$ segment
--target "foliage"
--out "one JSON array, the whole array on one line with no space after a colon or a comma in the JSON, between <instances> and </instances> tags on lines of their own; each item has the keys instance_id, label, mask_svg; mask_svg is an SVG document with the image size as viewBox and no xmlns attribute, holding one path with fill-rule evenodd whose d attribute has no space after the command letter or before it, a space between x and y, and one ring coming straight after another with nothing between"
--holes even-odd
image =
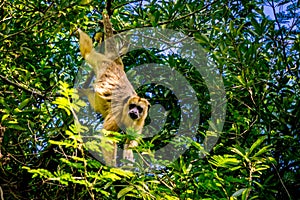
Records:
<instances>
[{"instance_id":1,"label":"foliage","mask_svg":"<svg viewBox=\"0 0 300 200\"><path fill-rule=\"evenodd\" d=\"M296 1L283 1L279 0L267 1L157 1L153 0L141 1L92 1L88 0L56 1L18 0L14 1L1 1L0 8L0 139L0 199L219 199L296 199L300 196L299 173L300 153L299 132L300 69L299 6ZM200 111L199 129L188 150L180 158L164 167L166 163L162 160L157 160L157 168L145 165L140 161L133 166L138 169L138 174L121 168L112 168L105 166L92 155L88 148L98 149L99 144L84 143L84 134L90 130L77 117L76 113L85 105L73 87L77 73L84 64L78 50L78 41L74 32L79 27L92 35L102 31L101 14L105 8L109 12L116 34L135 28L154 27L168 28L179 31L191 37L203 47L209 59L218 69L223 79L226 91L227 103L226 121L218 142L210 152L203 152L202 142L208 128L211 112L209 93L204 81L188 62L175 55L165 55L154 49L138 50L122 56L127 71L136 65L147 63L167 64L183 75L196 92ZM149 155L149 159L153 159L153 150L168 143L178 127L180 114L177 101L173 93L160 86L150 84L139 88L139 92L150 100L152 104L161 104L161 107L152 108L159 111L166 110L169 114L164 126L157 136L140 141L137 152ZM116 133L116 140L122 141L126 136Z\"/></svg>"}]
</instances>

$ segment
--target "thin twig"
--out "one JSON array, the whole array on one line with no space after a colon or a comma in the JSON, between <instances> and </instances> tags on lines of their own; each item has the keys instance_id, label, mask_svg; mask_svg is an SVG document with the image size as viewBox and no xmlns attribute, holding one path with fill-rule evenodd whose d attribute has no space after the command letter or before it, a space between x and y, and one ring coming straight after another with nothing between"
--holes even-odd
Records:
<instances>
[{"instance_id":1,"label":"thin twig","mask_svg":"<svg viewBox=\"0 0 300 200\"><path fill-rule=\"evenodd\" d=\"M1 186L0 185L0 190L1 200L4 200L3 191Z\"/></svg>"},{"instance_id":2,"label":"thin twig","mask_svg":"<svg viewBox=\"0 0 300 200\"><path fill-rule=\"evenodd\" d=\"M45 10L43 17L40 17L42 18L33 24L21 30L16 32L9 35L7 35L2 39L0 41L1 42L5 40L10 37L17 35L28 30L30 30L30 29L38 24L46 18L46 14L49 10L54 4L53 1L50 6Z\"/></svg>"},{"instance_id":3,"label":"thin twig","mask_svg":"<svg viewBox=\"0 0 300 200\"><path fill-rule=\"evenodd\" d=\"M278 176L281 183L289 198L290 199L292 199L289 193L289 192L286 187L277 169L275 165L272 163L272 165L276 172L277 176Z\"/></svg>"},{"instance_id":4,"label":"thin twig","mask_svg":"<svg viewBox=\"0 0 300 200\"><path fill-rule=\"evenodd\" d=\"M167 20L160 22L157 23L157 26L159 26L171 23L172 22L178 21L184 19L193 15L199 12L201 12L206 9L210 6L216 3L218 1L215 1L199 9L185 15L179 17L175 19ZM127 31L133 29L131 28L127 29L124 29L120 31L119 30L119 34L121 32ZM154 25L150 24L147 24L143 25L143 27L151 27Z\"/></svg>"}]
</instances>

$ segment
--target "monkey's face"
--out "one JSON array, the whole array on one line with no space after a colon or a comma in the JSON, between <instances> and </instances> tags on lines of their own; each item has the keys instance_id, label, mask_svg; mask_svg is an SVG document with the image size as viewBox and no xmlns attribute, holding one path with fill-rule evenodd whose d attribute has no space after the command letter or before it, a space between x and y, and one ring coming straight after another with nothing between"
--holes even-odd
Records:
<instances>
[{"instance_id":1,"label":"monkey's face","mask_svg":"<svg viewBox=\"0 0 300 200\"><path fill-rule=\"evenodd\" d=\"M146 99L138 97L139 96L134 96L130 98L129 98L125 106L126 106L128 110L127 111L127 115L133 120L145 119L147 115L148 111L149 103Z\"/></svg>"},{"instance_id":2,"label":"monkey's face","mask_svg":"<svg viewBox=\"0 0 300 200\"><path fill-rule=\"evenodd\" d=\"M131 119L135 120L139 118L140 118L140 116L143 112L143 108L139 105L133 104L129 104L129 110L128 115L129 115Z\"/></svg>"}]
</instances>

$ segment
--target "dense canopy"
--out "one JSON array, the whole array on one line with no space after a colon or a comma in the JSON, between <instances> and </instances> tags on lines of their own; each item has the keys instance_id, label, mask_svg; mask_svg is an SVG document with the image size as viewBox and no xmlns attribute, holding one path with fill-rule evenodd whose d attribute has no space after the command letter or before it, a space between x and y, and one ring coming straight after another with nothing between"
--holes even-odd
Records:
<instances>
[{"instance_id":1,"label":"dense canopy","mask_svg":"<svg viewBox=\"0 0 300 200\"><path fill-rule=\"evenodd\" d=\"M189 1L123 0L109 1L74 0L70 1L5 0L0 3L0 199L173 199L297 199L300 195L300 102L300 57L300 18L299 2L279 0ZM168 49L156 48L135 49L121 56L126 69L133 83L140 81L155 70L141 70L134 73L134 67L151 63L163 66L157 75L157 81L168 82L176 79L163 80L164 75L179 73L195 93L196 102L181 106L190 93L183 93L183 100L167 87L160 84L143 84L136 91L151 102L150 114L154 113L146 124L163 124L159 127L145 128L145 134L154 130L157 134L143 139L136 151L151 157L153 153L171 142L179 135L182 116L198 119L196 129L184 129L185 141L181 140L177 144L184 144L188 150L170 163L163 159L156 160L156 167L136 162L136 172L104 166L89 149L98 145L83 142L82 135L91 130L78 119L78 110L85 106L74 88L78 82L78 75L88 68L79 52L76 29L80 28L96 39L103 34L102 11L109 13L116 34L138 29L155 27L164 30L172 30L180 33L202 48L212 73L222 79L226 100L217 105L227 107L220 132L209 131L209 127L214 126L212 116L215 112L211 98L215 94L207 83L207 77L198 71L193 62L172 47ZM214 145L205 152L205 139L211 133L219 136ZM195 51L189 51L188 58L193 58ZM199 112L190 112L196 106ZM95 116L100 123L101 116ZM117 135L120 139L125 135Z\"/></svg>"}]
</instances>

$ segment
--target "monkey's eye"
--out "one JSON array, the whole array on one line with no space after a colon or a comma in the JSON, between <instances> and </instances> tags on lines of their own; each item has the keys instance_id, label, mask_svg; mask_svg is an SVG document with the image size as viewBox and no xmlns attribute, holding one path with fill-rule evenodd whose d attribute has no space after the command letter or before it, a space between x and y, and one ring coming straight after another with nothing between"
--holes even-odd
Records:
<instances>
[{"instance_id":1,"label":"monkey's eye","mask_svg":"<svg viewBox=\"0 0 300 200\"><path fill-rule=\"evenodd\" d=\"M143 110L143 108L139 106L137 106L137 108L140 114Z\"/></svg>"},{"instance_id":2,"label":"monkey's eye","mask_svg":"<svg viewBox=\"0 0 300 200\"><path fill-rule=\"evenodd\" d=\"M130 110L134 108L135 107L137 106L134 104L129 104L129 108Z\"/></svg>"}]
</instances>

